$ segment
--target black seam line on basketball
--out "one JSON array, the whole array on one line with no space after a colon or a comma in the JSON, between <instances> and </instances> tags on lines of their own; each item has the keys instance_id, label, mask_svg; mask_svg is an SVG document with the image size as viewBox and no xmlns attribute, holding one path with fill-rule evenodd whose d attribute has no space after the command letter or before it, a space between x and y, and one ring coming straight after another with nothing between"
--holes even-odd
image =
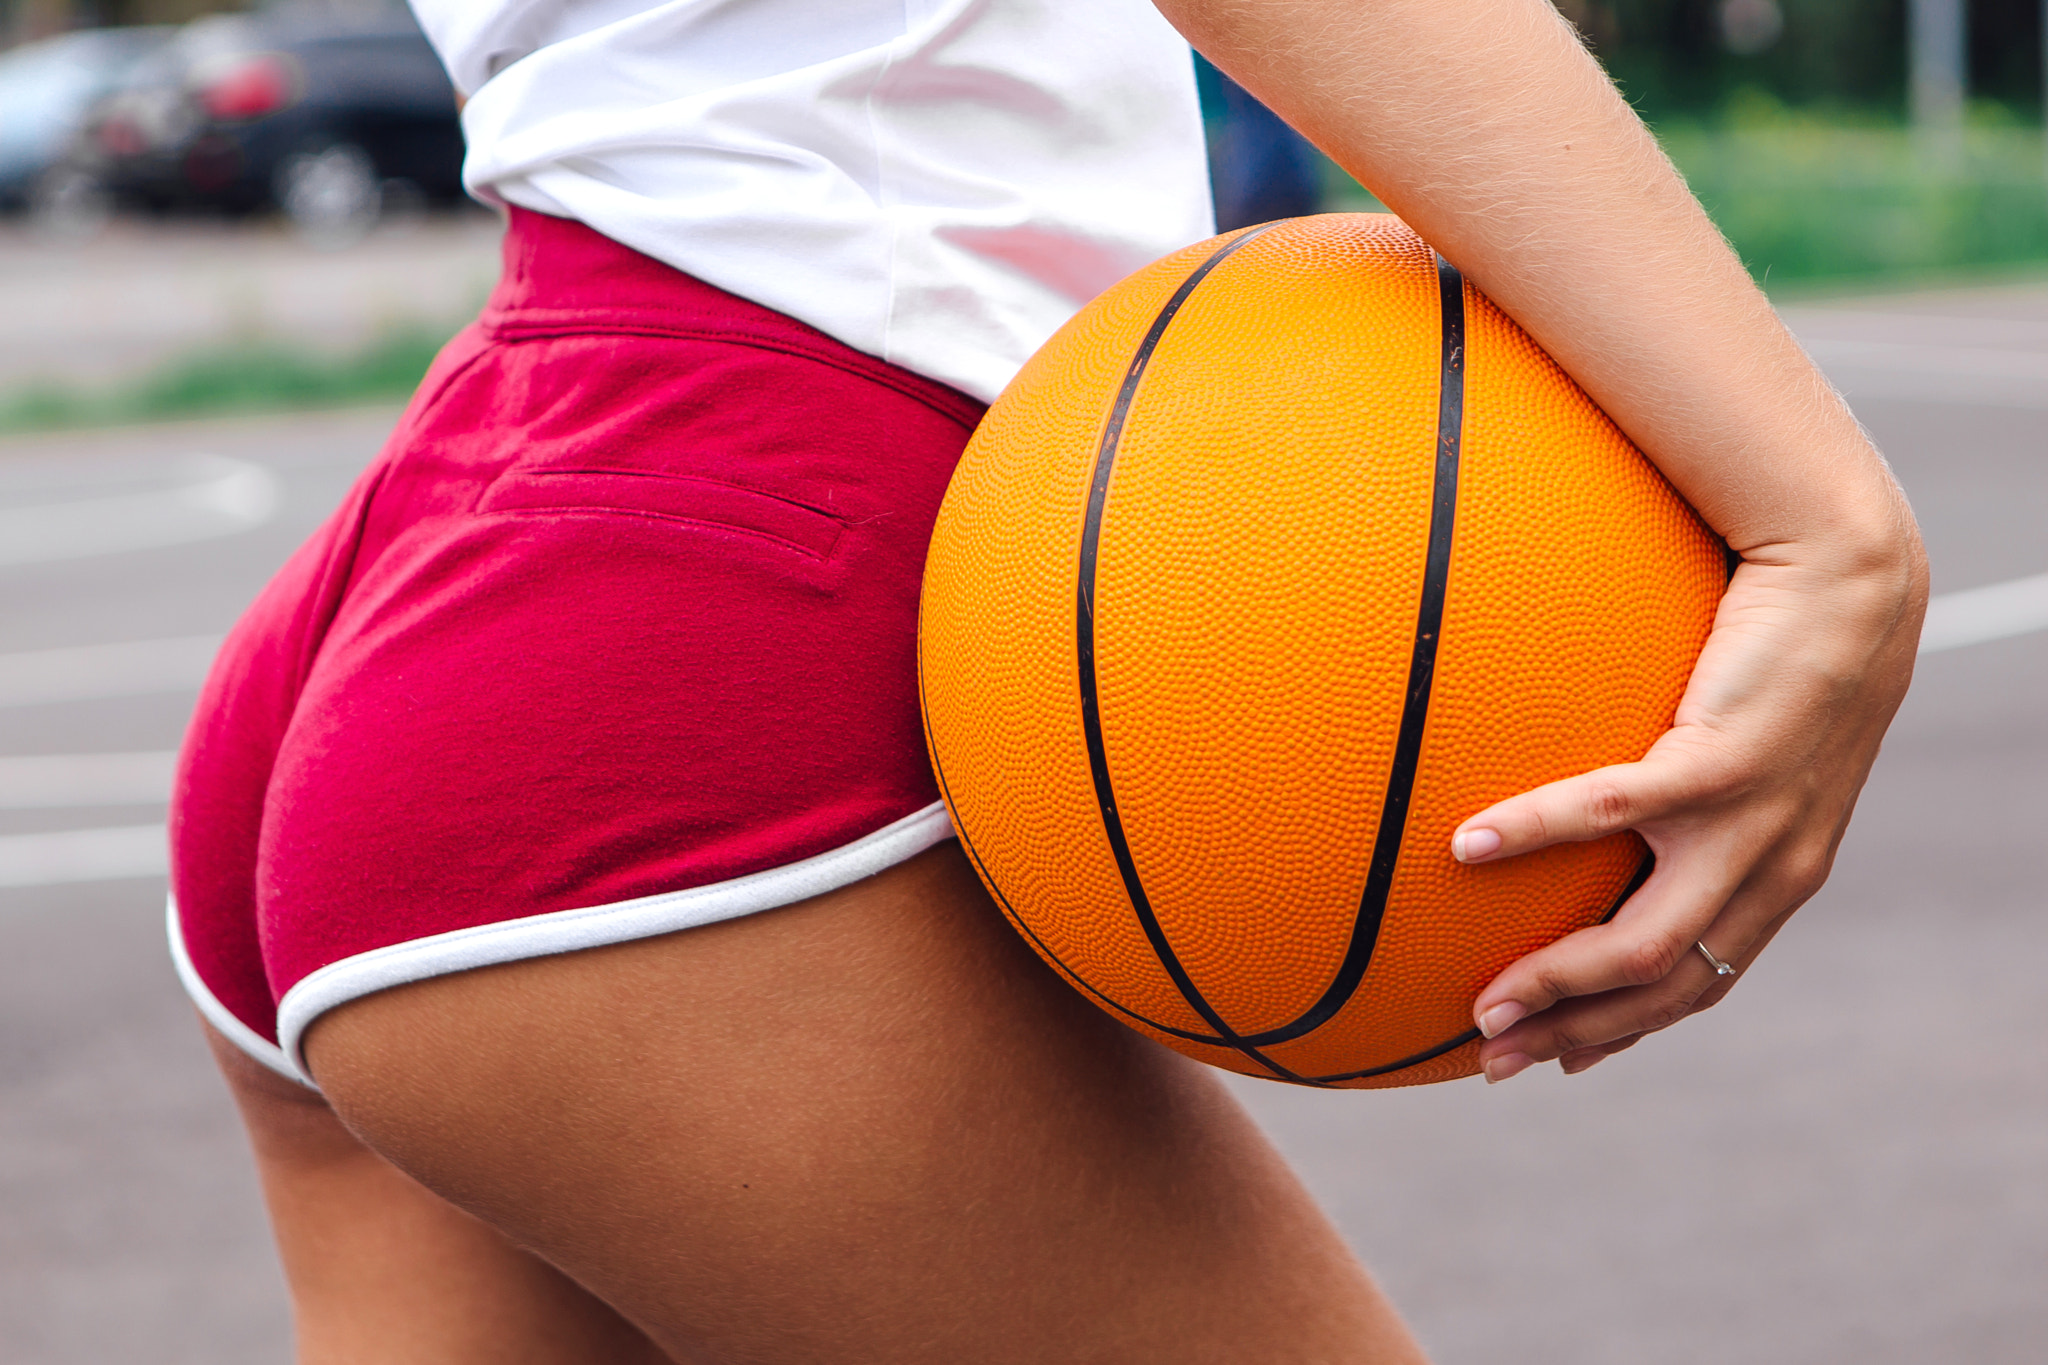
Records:
<instances>
[{"instance_id":1,"label":"black seam line on basketball","mask_svg":"<svg viewBox=\"0 0 2048 1365\"><path fill-rule=\"evenodd\" d=\"M1429 1061L1481 1037L1477 1028L1466 1031L1439 1045L1396 1062L1365 1070L1311 1078L1318 1084L1328 1085L1346 1081L1387 1074ZM1612 920L1621 908L1647 880L1655 864L1654 854L1646 852L1628 881L1598 922L1603 924Z\"/></svg>"},{"instance_id":2,"label":"black seam line on basketball","mask_svg":"<svg viewBox=\"0 0 2048 1365\"><path fill-rule=\"evenodd\" d=\"M1654 852L1646 850L1631 878L1598 923L1605 924L1612 920L1623 906L1646 882L1654 870L1656 859Z\"/></svg>"},{"instance_id":3,"label":"black seam line on basketball","mask_svg":"<svg viewBox=\"0 0 2048 1365\"><path fill-rule=\"evenodd\" d=\"M1300 1077L1243 1042L1199 991L1185 967L1174 952L1148 899L1124 831L1109 770L1099 710L1095 653L1094 592L1101 524L1121 434L1146 367L1174 317L1201 282L1234 252L1277 225L1269 224L1249 230L1215 250L1189 274L1160 309L1133 355L1101 437L1090 486L1080 550L1076 600L1076 637L1081 715L1085 742L1104 830L1134 912L1156 956L1188 1004L1230 1045L1279 1078L1300 1081Z\"/></svg>"},{"instance_id":4,"label":"black seam line on basketball","mask_svg":"<svg viewBox=\"0 0 2048 1365\"><path fill-rule=\"evenodd\" d=\"M1098 1001L1101 1006L1144 1026L1187 1041L1226 1048L1233 1046L1221 1037L1162 1023L1123 1005L1097 987L1046 944L1010 902L976 846L955 803L938 752L927 707L923 709L923 729L936 780L960 844L1013 928L1032 942L1042 956L1077 987ZM921 660L917 671L921 704L926 697Z\"/></svg>"},{"instance_id":5,"label":"black seam line on basketball","mask_svg":"<svg viewBox=\"0 0 2048 1365\"><path fill-rule=\"evenodd\" d=\"M1389 1074L1433 1060L1481 1037L1480 1031L1473 1027L1445 1042L1396 1062L1362 1070L1309 1078L1313 1083L1326 1086L1348 1081Z\"/></svg>"},{"instance_id":6,"label":"black seam line on basketball","mask_svg":"<svg viewBox=\"0 0 2048 1365\"><path fill-rule=\"evenodd\" d=\"M1224 1047L1231 1046L1219 1037L1166 1025L1132 1010L1105 994L1061 958L1033 931L1006 896L973 841L953 799L931 728L929 708L925 703L924 677L921 658L918 665L918 688L920 696L923 730L937 783L952 821L957 839L1010 924L1079 989L1096 999L1102 1006L1147 1027L1189 1041Z\"/></svg>"},{"instance_id":7,"label":"black seam line on basketball","mask_svg":"<svg viewBox=\"0 0 2048 1365\"><path fill-rule=\"evenodd\" d=\"M1375 951L1404 838L1430 702L1450 568L1460 467L1465 365L1465 323L1462 277L1445 259L1436 256L1441 318L1439 410L1435 445L1431 513L1411 661L1394 754L1366 878L1347 950L1326 992L1300 1018L1272 1030L1245 1035L1244 1042L1261 1047L1301 1037L1328 1022L1349 1002L1361 983Z\"/></svg>"}]
</instances>

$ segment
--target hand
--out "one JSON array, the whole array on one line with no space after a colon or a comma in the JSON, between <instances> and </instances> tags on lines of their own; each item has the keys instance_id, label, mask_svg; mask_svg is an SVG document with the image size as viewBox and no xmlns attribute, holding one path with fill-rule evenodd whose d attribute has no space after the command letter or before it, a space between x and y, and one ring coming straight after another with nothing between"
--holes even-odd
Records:
<instances>
[{"instance_id":1,"label":"hand","mask_svg":"<svg viewBox=\"0 0 2048 1365\"><path fill-rule=\"evenodd\" d=\"M1471 818L1457 833L1453 851L1471 863L1635 828L1657 853L1657 870L1611 923L1574 934L1511 965L1477 998L1483 1064L1493 1080L1554 1057L1577 1071L1725 995L1731 979L1716 976L1694 942L1742 968L1823 880L1855 799L1908 681L1926 592L1924 558L1902 494L1846 407L1800 349L1652 138L1548 0L1154 0L1208 57L1320 145L1499 305L1557 360L1743 558L1670 730L1643 758L1519 795Z\"/></svg>"},{"instance_id":2,"label":"hand","mask_svg":"<svg viewBox=\"0 0 2048 1365\"><path fill-rule=\"evenodd\" d=\"M1473 1016L1484 1035L1480 1061L1490 1083L1505 1079L1535 1063L1558 1058L1567 1074L1582 1070L1726 996L1739 977L1718 975L1695 943L1743 971L1824 880L1859 792L1910 677L1926 595L1925 556L1901 499L1893 526L1855 555L1757 546L1744 554L1669 731L1637 762L1604 768L1519 795L1473 816L1454 834L1453 853L1467 863L1494 861L1560 843L1637 830L1657 856L1654 873L1609 923L1582 930L1514 962L1479 994Z\"/></svg>"}]
</instances>

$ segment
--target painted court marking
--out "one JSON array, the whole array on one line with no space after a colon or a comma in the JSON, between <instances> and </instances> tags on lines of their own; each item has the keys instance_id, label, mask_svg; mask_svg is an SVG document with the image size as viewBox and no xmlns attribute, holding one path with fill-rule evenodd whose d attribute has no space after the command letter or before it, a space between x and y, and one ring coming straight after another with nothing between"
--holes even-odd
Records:
<instances>
[{"instance_id":1,"label":"painted court marking","mask_svg":"<svg viewBox=\"0 0 2048 1365\"><path fill-rule=\"evenodd\" d=\"M204 680L224 637L211 634L0 654L0 708L137 696L197 689Z\"/></svg>"},{"instance_id":2,"label":"painted court marking","mask_svg":"<svg viewBox=\"0 0 2048 1365\"><path fill-rule=\"evenodd\" d=\"M78 472L44 463L8 471L0 479L0 567L68 560L202 541L246 531L269 521L278 503L278 480L268 470L247 462L210 455L186 455L143 466L117 464L94 468L92 482L81 482Z\"/></svg>"},{"instance_id":3,"label":"painted court marking","mask_svg":"<svg viewBox=\"0 0 2048 1365\"><path fill-rule=\"evenodd\" d=\"M144 805L169 801L177 754L167 750L161 751L11 756L0 756L0 810L50 809L98 806Z\"/></svg>"},{"instance_id":4,"label":"painted court marking","mask_svg":"<svg viewBox=\"0 0 2048 1365\"><path fill-rule=\"evenodd\" d=\"M1919 650L1923 654L2008 638L2048 628L2048 572L1983 587L1942 594L1931 598Z\"/></svg>"},{"instance_id":5,"label":"painted court marking","mask_svg":"<svg viewBox=\"0 0 2048 1365\"><path fill-rule=\"evenodd\" d=\"M124 697L193 689L202 682L222 637L204 635L0 655L0 707ZM0 811L157 803L168 799L176 754L166 751L0 757ZM152 824L0 836L0 887L28 887L165 874L167 862L163 825ZM1919 652L1940 652L2048 629L2048 572L2011 581L1937 596L1931 603Z\"/></svg>"},{"instance_id":6,"label":"painted court marking","mask_svg":"<svg viewBox=\"0 0 2048 1365\"><path fill-rule=\"evenodd\" d=\"M0 887L33 887L131 877L160 876L167 872L168 856L165 828L161 823L4 836L0 836Z\"/></svg>"}]
</instances>

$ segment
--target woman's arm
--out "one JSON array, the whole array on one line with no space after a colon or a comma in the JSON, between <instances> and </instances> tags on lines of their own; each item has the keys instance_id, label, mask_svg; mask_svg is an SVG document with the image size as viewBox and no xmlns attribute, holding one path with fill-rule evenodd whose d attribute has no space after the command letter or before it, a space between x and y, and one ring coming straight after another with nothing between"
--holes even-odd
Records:
<instances>
[{"instance_id":1,"label":"woman's arm","mask_svg":"<svg viewBox=\"0 0 2048 1365\"><path fill-rule=\"evenodd\" d=\"M1518 960L1482 992L1475 1007L1490 1081L1554 1057L1576 1071L1722 997L1730 985L1693 946L1744 967L1822 881L1883 734L1908 685L1926 592L1925 559L1903 494L1845 406L1795 343L1641 123L1547 0L1156 0L1160 8L1203 52L1332 155L1538 339L1743 557L1670 730L1643 759L1552 784L1473 815L1453 839L1462 861L1489 861L1633 827L1657 853L1656 872L1615 919Z\"/></svg>"}]
</instances>

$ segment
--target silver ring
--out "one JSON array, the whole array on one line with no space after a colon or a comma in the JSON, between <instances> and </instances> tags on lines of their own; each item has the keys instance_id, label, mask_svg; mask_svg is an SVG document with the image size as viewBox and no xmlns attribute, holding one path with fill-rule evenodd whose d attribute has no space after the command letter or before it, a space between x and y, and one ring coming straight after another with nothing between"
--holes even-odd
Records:
<instances>
[{"instance_id":1,"label":"silver ring","mask_svg":"<svg viewBox=\"0 0 2048 1365\"><path fill-rule=\"evenodd\" d=\"M1736 974L1737 970L1735 966L1718 958L1706 946L1702 941L1696 941L1695 947L1713 968L1718 976L1732 976Z\"/></svg>"}]
</instances>

